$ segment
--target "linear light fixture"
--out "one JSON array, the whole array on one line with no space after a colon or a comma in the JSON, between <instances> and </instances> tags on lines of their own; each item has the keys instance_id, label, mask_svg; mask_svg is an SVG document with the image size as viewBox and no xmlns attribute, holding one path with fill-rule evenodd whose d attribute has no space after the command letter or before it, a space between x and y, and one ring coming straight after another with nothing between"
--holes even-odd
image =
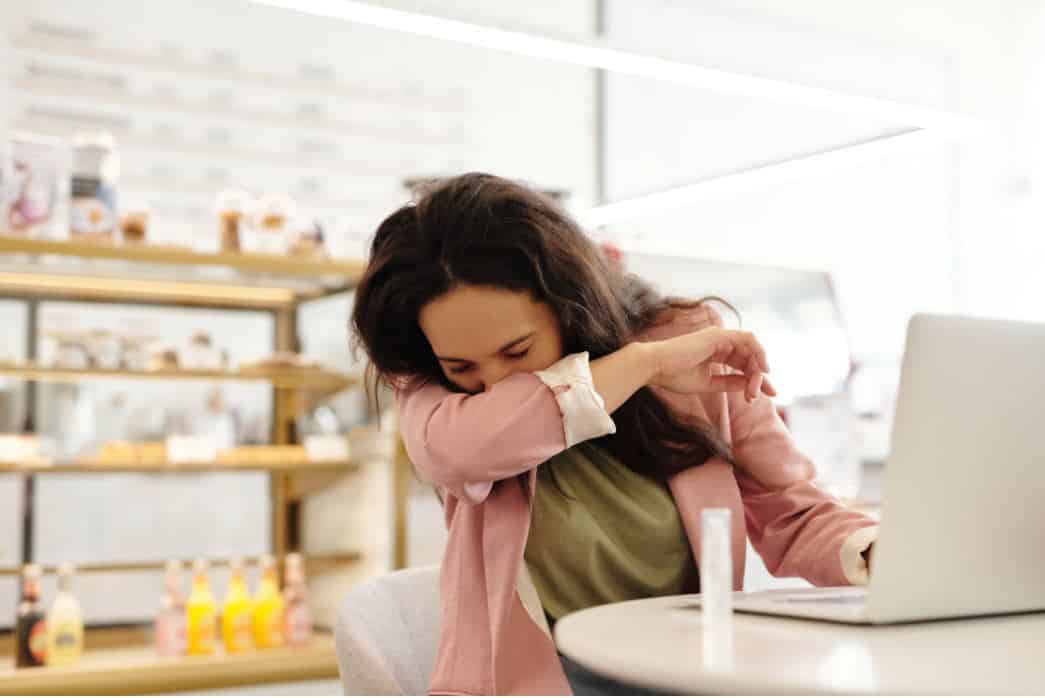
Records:
<instances>
[{"instance_id":1,"label":"linear light fixture","mask_svg":"<svg viewBox=\"0 0 1045 698\"><path fill-rule=\"evenodd\" d=\"M945 128L963 130L973 127L974 120L964 115L874 98L851 95L832 90L716 69L610 48L598 42L568 41L385 7L355 0L251 0L254 4L294 11L536 58L694 86L737 95L770 99L823 110L862 115L920 128Z\"/></svg>"}]
</instances>

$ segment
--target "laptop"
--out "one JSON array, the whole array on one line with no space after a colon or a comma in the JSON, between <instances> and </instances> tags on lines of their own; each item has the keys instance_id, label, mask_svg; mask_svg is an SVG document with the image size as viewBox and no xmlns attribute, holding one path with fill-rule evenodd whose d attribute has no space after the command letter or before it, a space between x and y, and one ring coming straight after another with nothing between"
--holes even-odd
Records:
<instances>
[{"instance_id":1,"label":"laptop","mask_svg":"<svg viewBox=\"0 0 1045 698\"><path fill-rule=\"evenodd\" d=\"M875 545L869 586L736 593L733 600L736 611L863 624L885 624L1045 610L1045 324L916 314L909 323L892 436L892 447L885 472L880 535Z\"/></svg>"}]
</instances>

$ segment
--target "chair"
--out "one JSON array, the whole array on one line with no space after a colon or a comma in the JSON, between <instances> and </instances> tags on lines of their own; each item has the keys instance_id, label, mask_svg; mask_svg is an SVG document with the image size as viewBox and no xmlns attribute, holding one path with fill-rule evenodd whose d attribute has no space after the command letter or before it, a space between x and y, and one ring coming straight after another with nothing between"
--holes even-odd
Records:
<instances>
[{"instance_id":1,"label":"chair","mask_svg":"<svg viewBox=\"0 0 1045 698\"><path fill-rule=\"evenodd\" d=\"M439 571L436 566L397 571L366 582L350 591L339 608L335 626L335 637L339 671L346 695L426 695L435 660L439 625Z\"/></svg>"}]
</instances>

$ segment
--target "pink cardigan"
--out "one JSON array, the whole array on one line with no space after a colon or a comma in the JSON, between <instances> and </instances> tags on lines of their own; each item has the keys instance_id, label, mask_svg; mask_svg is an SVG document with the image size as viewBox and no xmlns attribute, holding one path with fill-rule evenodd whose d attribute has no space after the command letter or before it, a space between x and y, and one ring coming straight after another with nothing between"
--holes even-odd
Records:
<instances>
[{"instance_id":1,"label":"pink cardigan","mask_svg":"<svg viewBox=\"0 0 1045 698\"><path fill-rule=\"evenodd\" d=\"M441 569L441 627L436 663L430 686L431 694L496 694L569 695L570 690L523 556L529 530L537 465L581 441L616 431L592 382L587 353L568 356L545 372L514 374L479 395L455 394L436 384L396 392L405 447L421 476L441 489L449 538ZM717 458L679 473L668 481L696 560L700 560L700 511L706 507L728 507L733 513L734 588L741 589L748 537L773 575L800 576L819 586L867 583L867 569L860 554L876 538L877 522L844 506L814 486L814 465L797 449L769 399L763 396L749 405L740 394L706 394L698 397L659 393L677 409L715 423L732 447L739 469ZM644 339L660 339L701 328L685 313L648 333Z\"/></svg>"}]
</instances>

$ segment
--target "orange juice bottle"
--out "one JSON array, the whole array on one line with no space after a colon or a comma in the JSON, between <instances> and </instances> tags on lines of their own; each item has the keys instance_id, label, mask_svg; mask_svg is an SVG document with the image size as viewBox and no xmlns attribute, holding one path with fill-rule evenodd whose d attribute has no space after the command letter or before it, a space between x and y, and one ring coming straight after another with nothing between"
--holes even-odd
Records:
<instances>
[{"instance_id":1,"label":"orange juice bottle","mask_svg":"<svg viewBox=\"0 0 1045 698\"><path fill-rule=\"evenodd\" d=\"M251 619L252 603L246 583L243 561L239 559L231 561L230 570L230 576L222 613L222 633L224 645L227 652L232 653L240 652L251 649L253 645L253 639L251 633Z\"/></svg>"},{"instance_id":2,"label":"orange juice bottle","mask_svg":"<svg viewBox=\"0 0 1045 698\"><path fill-rule=\"evenodd\" d=\"M186 621L187 655L208 655L213 653L215 649L216 621L217 604L210 587L207 561L198 558L194 563L193 572L192 589L186 605Z\"/></svg>"},{"instance_id":3,"label":"orange juice bottle","mask_svg":"<svg viewBox=\"0 0 1045 698\"><path fill-rule=\"evenodd\" d=\"M284 602L280 592L275 561L271 555L265 555L260 560L261 577L252 611L252 627L255 647L260 648L269 648L282 646L284 641L283 633L284 621Z\"/></svg>"}]
</instances>

